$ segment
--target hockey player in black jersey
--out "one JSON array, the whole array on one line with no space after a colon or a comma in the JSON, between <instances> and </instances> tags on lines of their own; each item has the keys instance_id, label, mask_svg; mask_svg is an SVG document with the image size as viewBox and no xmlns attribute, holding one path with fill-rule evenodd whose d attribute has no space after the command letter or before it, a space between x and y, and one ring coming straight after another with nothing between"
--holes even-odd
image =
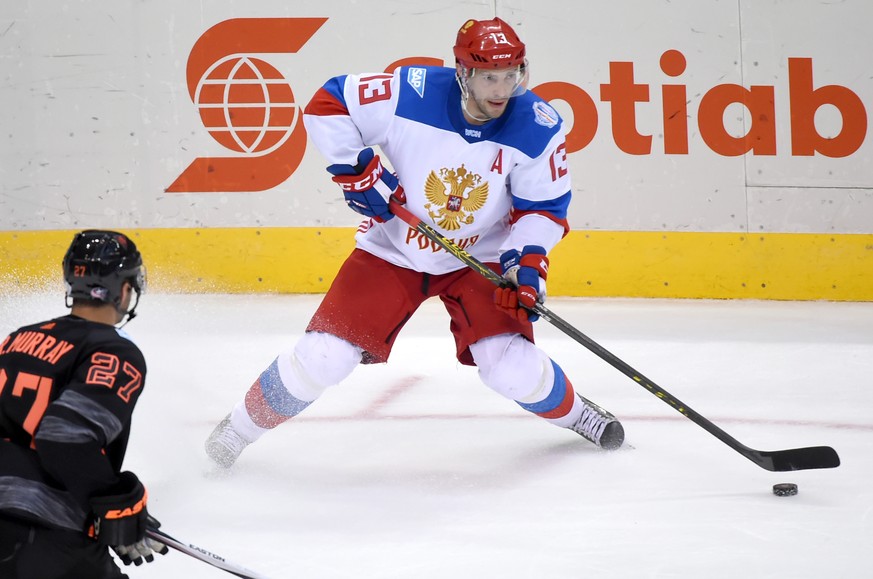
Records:
<instances>
[{"instance_id":1,"label":"hockey player in black jersey","mask_svg":"<svg viewBox=\"0 0 873 579\"><path fill-rule=\"evenodd\" d=\"M134 407L143 389L147 369L142 353L122 329L115 327L126 317L131 320L146 283L142 256L128 236L112 231L89 230L76 234L62 262L71 314L20 328L0 342L0 576L4 579L116 579L126 577L110 556L109 546L125 564L152 561L154 552L166 553L167 547L145 537L146 527L159 524L147 514L147 492L135 474L122 470Z\"/></svg>"}]
</instances>

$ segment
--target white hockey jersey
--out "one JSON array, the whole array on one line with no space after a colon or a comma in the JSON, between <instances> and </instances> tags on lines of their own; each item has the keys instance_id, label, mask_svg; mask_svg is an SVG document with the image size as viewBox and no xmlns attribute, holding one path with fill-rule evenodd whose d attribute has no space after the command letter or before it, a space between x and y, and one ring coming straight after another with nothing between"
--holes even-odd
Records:
<instances>
[{"instance_id":1,"label":"white hockey jersey","mask_svg":"<svg viewBox=\"0 0 873 579\"><path fill-rule=\"evenodd\" d=\"M571 192L562 119L552 107L529 91L510 100L502 116L479 126L467 123L462 113L461 96L454 69L438 67L401 67L393 74L380 73L333 77L316 93L305 109L304 122L309 136L330 164L356 164L359 151L368 146L379 146L383 162L391 165L406 193L408 209L483 262L496 262L504 250L537 244L549 251L569 230L566 218ZM356 246L399 266L433 274L443 274L462 268L463 264L398 218L383 223L367 220L357 229Z\"/></svg>"}]
</instances>

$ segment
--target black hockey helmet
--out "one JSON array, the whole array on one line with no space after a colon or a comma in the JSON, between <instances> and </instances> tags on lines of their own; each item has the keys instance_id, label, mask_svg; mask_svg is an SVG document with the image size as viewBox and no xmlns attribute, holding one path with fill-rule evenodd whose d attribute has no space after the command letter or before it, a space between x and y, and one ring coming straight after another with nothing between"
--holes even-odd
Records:
<instances>
[{"instance_id":1,"label":"black hockey helmet","mask_svg":"<svg viewBox=\"0 0 873 579\"><path fill-rule=\"evenodd\" d=\"M80 299L114 304L119 310L121 305L121 290L125 280L131 284L137 295L137 301L146 288L146 277L142 257L133 241L125 235L114 231L100 230L86 230L76 234L63 260L63 268L68 304L70 299ZM136 303L129 314L132 319Z\"/></svg>"}]
</instances>

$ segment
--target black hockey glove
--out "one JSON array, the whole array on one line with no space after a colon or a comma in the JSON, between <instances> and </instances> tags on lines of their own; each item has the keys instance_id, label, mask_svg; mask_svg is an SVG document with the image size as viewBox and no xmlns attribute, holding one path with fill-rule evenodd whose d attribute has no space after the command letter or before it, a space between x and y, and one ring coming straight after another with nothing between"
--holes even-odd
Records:
<instances>
[{"instance_id":1,"label":"black hockey glove","mask_svg":"<svg viewBox=\"0 0 873 579\"><path fill-rule=\"evenodd\" d=\"M119 482L105 494L91 498L90 502L94 517L94 535L99 543L110 546L116 553L125 565L140 564L153 561L153 553L165 554L168 550L166 545L145 536L147 527L157 528L161 525L157 520L149 516L146 508L147 493L143 485L132 472L121 472Z\"/></svg>"}]
</instances>

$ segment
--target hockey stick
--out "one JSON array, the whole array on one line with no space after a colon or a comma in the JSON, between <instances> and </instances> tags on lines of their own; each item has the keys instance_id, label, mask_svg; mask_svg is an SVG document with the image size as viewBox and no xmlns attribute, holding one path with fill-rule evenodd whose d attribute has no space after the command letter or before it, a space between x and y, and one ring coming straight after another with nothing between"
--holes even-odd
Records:
<instances>
[{"instance_id":1,"label":"hockey stick","mask_svg":"<svg viewBox=\"0 0 873 579\"><path fill-rule=\"evenodd\" d=\"M267 579L265 575L261 575L228 561L223 557L192 544L185 544L162 531L154 528L148 528L146 534L152 539L190 556L231 574L246 579Z\"/></svg>"},{"instance_id":2,"label":"hockey stick","mask_svg":"<svg viewBox=\"0 0 873 579\"><path fill-rule=\"evenodd\" d=\"M531 310L602 359L730 447L762 468L773 472L829 468L840 466L839 456L833 448L826 446L809 447L772 451L764 451L753 449L741 443L710 421L698 413L551 311L541 303L537 303ZM508 282L500 275L424 222L392 197L389 210L402 220L497 286L505 286Z\"/></svg>"}]
</instances>

